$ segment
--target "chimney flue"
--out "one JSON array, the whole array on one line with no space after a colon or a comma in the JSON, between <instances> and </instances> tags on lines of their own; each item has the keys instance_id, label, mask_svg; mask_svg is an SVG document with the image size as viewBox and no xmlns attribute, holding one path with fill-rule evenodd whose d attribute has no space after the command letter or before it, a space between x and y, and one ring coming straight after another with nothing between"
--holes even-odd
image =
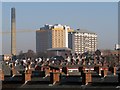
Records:
<instances>
[{"instance_id":1,"label":"chimney flue","mask_svg":"<svg viewBox=\"0 0 120 90\"><path fill-rule=\"evenodd\" d=\"M11 8L11 55L16 55L16 19L15 8Z\"/></svg>"}]
</instances>

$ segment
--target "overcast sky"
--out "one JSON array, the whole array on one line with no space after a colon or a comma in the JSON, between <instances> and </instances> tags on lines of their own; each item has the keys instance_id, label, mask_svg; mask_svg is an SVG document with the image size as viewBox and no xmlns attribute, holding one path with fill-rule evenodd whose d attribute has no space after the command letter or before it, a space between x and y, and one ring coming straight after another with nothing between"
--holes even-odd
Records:
<instances>
[{"instance_id":1,"label":"overcast sky","mask_svg":"<svg viewBox=\"0 0 120 90\"><path fill-rule=\"evenodd\" d=\"M10 16L11 18L10 11L12 7L15 7L16 9L16 20L17 40L17 53L21 51L22 50L25 52L29 49L36 51L36 35L35 30L39 29L41 27L45 24L57 24L68 25L72 28L75 29L79 28L83 29L87 29L89 31L95 32L98 36L98 49L114 49L115 44L118 43L118 3L116 2L74 2L76 3L70 2L72 3L66 2L61 3L47 2L46 3L38 2L32 3L28 2L24 3L26 2L21 3L19 2L3 2L2 5L2 28L3 32L8 32L3 34L3 54L9 54L11 45L10 43L11 37L9 32L11 27ZM27 30L31 32L18 32L20 31L24 31L24 29L26 31Z\"/></svg>"}]
</instances>

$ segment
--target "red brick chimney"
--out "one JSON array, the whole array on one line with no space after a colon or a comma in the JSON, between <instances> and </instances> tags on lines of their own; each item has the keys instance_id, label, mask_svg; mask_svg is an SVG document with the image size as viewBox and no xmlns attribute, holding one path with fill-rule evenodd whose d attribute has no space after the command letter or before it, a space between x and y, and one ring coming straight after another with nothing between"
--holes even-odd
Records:
<instances>
[{"instance_id":1,"label":"red brick chimney","mask_svg":"<svg viewBox=\"0 0 120 90\"><path fill-rule=\"evenodd\" d=\"M92 78L91 71L89 69L88 71L84 71L82 74L82 84L85 85L89 83L90 82L92 82Z\"/></svg>"},{"instance_id":2,"label":"red brick chimney","mask_svg":"<svg viewBox=\"0 0 120 90\"><path fill-rule=\"evenodd\" d=\"M51 84L55 84L60 81L60 72L51 72L50 75L50 82Z\"/></svg>"},{"instance_id":3,"label":"red brick chimney","mask_svg":"<svg viewBox=\"0 0 120 90\"><path fill-rule=\"evenodd\" d=\"M4 81L4 74L3 70L0 70L0 80L3 81Z\"/></svg>"},{"instance_id":4,"label":"red brick chimney","mask_svg":"<svg viewBox=\"0 0 120 90\"><path fill-rule=\"evenodd\" d=\"M116 71L117 71L115 66L114 69L114 75L116 75Z\"/></svg>"},{"instance_id":5,"label":"red brick chimney","mask_svg":"<svg viewBox=\"0 0 120 90\"><path fill-rule=\"evenodd\" d=\"M14 75L16 75L17 72L15 68L15 63L13 62L12 66L12 70L11 74Z\"/></svg>"},{"instance_id":6,"label":"red brick chimney","mask_svg":"<svg viewBox=\"0 0 120 90\"><path fill-rule=\"evenodd\" d=\"M27 71L26 69L25 76L25 81L31 81L31 76L32 72L29 68Z\"/></svg>"},{"instance_id":7,"label":"red brick chimney","mask_svg":"<svg viewBox=\"0 0 120 90\"><path fill-rule=\"evenodd\" d=\"M50 67L46 67L45 70L45 74L49 76L50 76L50 71L51 73Z\"/></svg>"},{"instance_id":8,"label":"red brick chimney","mask_svg":"<svg viewBox=\"0 0 120 90\"><path fill-rule=\"evenodd\" d=\"M95 66L94 68L94 72L95 70L100 76L101 74L100 66Z\"/></svg>"},{"instance_id":9,"label":"red brick chimney","mask_svg":"<svg viewBox=\"0 0 120 90\"><path fill-rule=\"evenodd\" d=\"M108 71L108 67L104 67L106 68L102 68L101 73L102 78L103 77L107 76Z\"/></svg>"}]
</instances>

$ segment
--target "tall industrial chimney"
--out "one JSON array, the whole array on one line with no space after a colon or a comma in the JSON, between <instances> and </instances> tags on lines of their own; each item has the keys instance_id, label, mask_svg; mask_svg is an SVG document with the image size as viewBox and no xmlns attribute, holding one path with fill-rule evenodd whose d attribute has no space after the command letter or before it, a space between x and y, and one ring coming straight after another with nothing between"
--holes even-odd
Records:
<instances>
[{"instance_id":1,"label":"tall industrial chimney","mask_svg":"<svg viewBox=\"0 0 120 90\"><path fill-rule=\"evenodd\" d=\"M16 55L16 21L15 8L11 8L11 55Z\"/></svg>"}]
</instances>

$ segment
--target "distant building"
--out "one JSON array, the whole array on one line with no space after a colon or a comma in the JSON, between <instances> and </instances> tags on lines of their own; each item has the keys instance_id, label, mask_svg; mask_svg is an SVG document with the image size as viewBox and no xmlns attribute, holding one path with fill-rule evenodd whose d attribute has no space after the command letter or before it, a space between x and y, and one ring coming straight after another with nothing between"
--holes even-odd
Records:
<instances>
[{"instance_id":1,"label":"distant building","mask_svg":"<svg viewBox=\"0 0 120 90\"><path fill-rule=\"evenodd\" d=\"M4 54L2 59L4 60L2 61L8 61L12 59L12 55L8 54Z\"/></svg>"},{"instance_id":2,"label":"distant building","mask_svg":"<svg viewBox=\"0 0 120 90\"><path fill-rule=\"evenodd\" d=\"M45 52L47 49L52 48L57 48L68 47L68 32L72 30L71 29L69 26L65 25L64 26L60 24L50 25L47 24L43 27L39 29L41 30L37 30L36 33L36 52Z\"/></svg>"},{"instance_id":3,"label":"distant building","mask_svg":"<svg viewBox=\"0 0 120 90\"><path fill-rule=\"evenodd\" d=\"M119 44L115 44L115 50L116 50L120 49L120 45Z\"/></svg>"},{"instance_id":4,"label":"distant building","mask_svg":"<svg viewBox=\"0 0 120 90\"><path fill-rule=\"evenodd\" d=\"M114 55L119 55L120 53L120 51L116 50L100 50L103 56Z\"/></svg>"},{"instance_id":5,"label":"distant building","mask_svg":"<svg viewBox=\"0 0 120 90\"><path fill-rule=\"evenodd\" d=\"M72 49L74 53L81 53L88 52L86 51L92 52L96 51L97 47L97 34L93 32L91 32L84 30L77 29L77 30L73 32L69 32L68 37L68 47Z\"/></svg>"}]
</instances>

